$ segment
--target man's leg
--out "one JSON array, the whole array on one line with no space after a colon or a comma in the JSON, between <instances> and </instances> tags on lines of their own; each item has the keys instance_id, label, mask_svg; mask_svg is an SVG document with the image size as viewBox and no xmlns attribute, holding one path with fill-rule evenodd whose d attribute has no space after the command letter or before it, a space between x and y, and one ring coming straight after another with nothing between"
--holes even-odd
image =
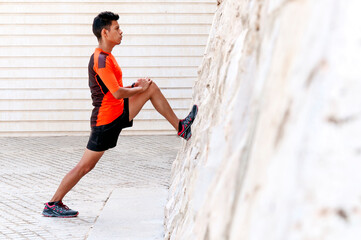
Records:
<instances>
[{"instance_id":1,"label":"man's leg","mask_svg":"<svg viewBox=\"0 0 361 240\"><path fill-rule=\"evenodd\" d=\"M94 168L96 164L105 152L97 152L86 149L82 158L76 166L64 177L57 190L50 202L61 201L66 194L77 184L82 177Z\"/></svg>"},{"instance_id":2,"label":"man's leg","mask_svg":"<svg viewBox=\"0 0 361 240\"><path fill-rule=\"evenodd\" d=\"M139 112L147 101L150 100L157 111L166 118L178 132L178 128L179 120L170 106L168 102L156 84L153 82L145 92L133 96L129 98L129 120L132 120Z\"/></svg>"}]
</instances>

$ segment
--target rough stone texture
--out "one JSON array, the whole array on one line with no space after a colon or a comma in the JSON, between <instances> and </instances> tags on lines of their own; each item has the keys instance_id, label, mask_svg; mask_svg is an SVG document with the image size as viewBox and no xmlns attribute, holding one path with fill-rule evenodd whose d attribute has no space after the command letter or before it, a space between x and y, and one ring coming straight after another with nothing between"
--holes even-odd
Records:
<instances>
[{"instance_id":1,"label":"rough stone texture","mask_svg":"<svg viewBox=\"0 0 361 240\"><path fill-rule=\"evenodd\" d=\"M332 0L263 1L249 0L224 0L219 2L219 8L215 16L205 57L194 90L193 101L199 104L199 114L192 128L193 138L183 146L172 166L172 182L165 211L166 239L265 239L269 240L328 239L361 239L361 191L357 185L361 180L361 96L361 72L360 68L361 58L361 2L357 0L342 1Z\"/></svg>"}]
</instances>

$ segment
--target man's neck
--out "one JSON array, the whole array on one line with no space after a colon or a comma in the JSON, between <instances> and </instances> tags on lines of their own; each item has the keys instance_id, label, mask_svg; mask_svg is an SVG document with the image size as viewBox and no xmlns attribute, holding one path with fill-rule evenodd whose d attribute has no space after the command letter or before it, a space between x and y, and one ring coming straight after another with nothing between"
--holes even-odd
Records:
<instances>
[{"instance_id":1,"label":"man's neck","mask_svg":"<svg viewBox=\"0 0 361 240\"><path fill-rule=\"evenodd\" d=\"M100 43L99 41L98 48L99 48L103 50L105 52L111 53L111 52L115 45L107 43L103 41L101 41Z\"/></svg>"}]
</instances>

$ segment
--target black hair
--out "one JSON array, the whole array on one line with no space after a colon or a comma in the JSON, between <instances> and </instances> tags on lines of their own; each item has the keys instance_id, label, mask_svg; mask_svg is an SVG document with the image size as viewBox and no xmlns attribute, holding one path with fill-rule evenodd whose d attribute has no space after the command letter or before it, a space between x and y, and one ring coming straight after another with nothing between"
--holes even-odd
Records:
<instances>
[{"instance_id":1,"label":"black hair","mask_svg":"<svg viewBox=\"0 0 361 240\"><path fill-rule=\"evenodd\" d=\"M101 38L101 32L103 28L106 28L108 30L111 25L113 20L117 21L119 19L119 15L118 14L114 14L113 12L106 11L98 14L99 15L95 17L93 22L92 29L94 34L97 38L99 41Z\"/></svg>"}]
</instances>

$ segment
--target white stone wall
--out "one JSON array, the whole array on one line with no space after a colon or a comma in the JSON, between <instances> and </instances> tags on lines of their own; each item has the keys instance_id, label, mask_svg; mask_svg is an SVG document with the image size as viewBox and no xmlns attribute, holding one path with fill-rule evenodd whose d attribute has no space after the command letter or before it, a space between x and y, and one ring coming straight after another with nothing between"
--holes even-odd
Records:
<instances>
[{"instance_id":1,"label":"white stone wall","mask_svg":"<svg viewBox=\"0 0 361 240\"><path fill-rule=\"evenodd\" d=\"M124 33L122 44L114 49L113 53L122 69L124 84L129 85L140 77L150 77L158 84L179 117L187 115L192 95L192 87L197 76L197 70L202 59L216 5L215 0L136 0L10 0L0 0L0 136L79 135L88 135L90 130L91 98L88 83L88 61L98 43L92 32L92 23L95 16L102 11L112 11L120 15L119 24ZM159 114L155 111L151 103L147 103L144 110L136 117L133 128L126 129L122 134L175 134L173 127Z\"/></svg>"},{"instance_id":2,"label":"white stone wall","mask_svg":"<svg viewBox=\"0 0 361 240\"><path fill-rule=\"evenodd\" d=\"M278 240L361 239L361 191L358 185L361 181L361 30L361 2L357 0L340 1L336 0L300 0L296 1L268 0L223 0L216 13L205 57L199 71L199 77L194 86L193 101L199 105L199 114L192 128L193 138L184 144L173 165L169 199L165 211L166 239L187 239Z\"/></svg>"}]
</instances>

